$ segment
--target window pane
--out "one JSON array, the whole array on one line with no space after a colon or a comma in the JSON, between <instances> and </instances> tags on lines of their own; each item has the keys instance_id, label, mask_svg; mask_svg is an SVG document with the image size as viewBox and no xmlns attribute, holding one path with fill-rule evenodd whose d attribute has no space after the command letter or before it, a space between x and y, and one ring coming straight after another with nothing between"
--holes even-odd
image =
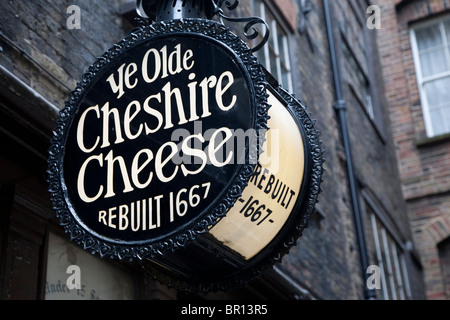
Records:
<instances>
[{"instance_id":1,"label":"window pane","mask_svg":"<svg viewBox=\"0 0 450 320\"><path fill-rule=\"evenodd\" d=\"M409 281L406 264L405 259L405 254L403 253L400 254L401 267L403 271L402 273L404 286L406 293L408 299L411 299L412 295L411 296L411 291L409 283Z\"/></svg>"},{"instance_id":2,"label":"window pane","mask_svg":"<svg viewBox=\"0 0 450 320\"><path fill-rule=\"evenodd\" d=\"M450 20L448 20L444 22L444 26L446 35L447 43L450 44Z\"/></svg>"},{"instance_id":3,"label":"window pane","mask_svg":"<svg viewBox=\"0 0 450 320\"><path fill-rule=\"evenodd\" d=\"M402 288L401 280L399 278L399 270L397 269L398 265L396 262L397 257L396 250L395 246L396 247L395 243L389 234L387 236L388 241L389 257L391 263L392 273L392 282L394 283L395 295L395 296L397 300L401 300L402 298L401 292Z\"/></svg>"},{"instance_id":4,"label":"window pane","mask_svg":"<svg viewBox=\"0 0 450 320\"><path fill-rule=\"evenodd\" d=\"M287 56L286 57L285 42L286 35L284 32L280 27L281 26L277 25L277 32L278 42L279 54L282 60L285 60Z\"/></svg>"},{"instance_id":5,"label":"window pane","mask_svg":"<svg viewBox=\"0 0 450 320\"><path fill-rule=\"evenodd\" d=\"M278 78L277 65L277 56L273 47L271 46L269 46L269 51L270 67L270 71L273 76L277 78Z\"/></svg>"},{"instance_id":6,"label":"window pane","mask_svg":"<svg viewBox=\"0 0 450 320\"><path fill-rule=\"evenodd\" d=\"M390 297L393 300L397 300L397 296L395 284L393 276L393 271L391 259L390 254L389 245L386 231L382 226L381 228L381 236L383 244L383 259L385 262L386 270L385 268L389 291Z\"/></svg>"},{"instance_id":7,"label":"window pane","mask_svg":"<svg viewBox=\"0 0 450 320\"><path fill-rule=\"evenodd\" d=\"M435 136L439 135L444 134L450 131L449 125L448 124L450 121L449 115L450 111L450 106L449 108L439 109L431 111L430 112L430 117L432 125L433 131L433 135Z\"/></svg>"},{"instance_id":8,"label":"window pane","mask_svg":"<svg viewBox=\"0 0 450 320\"><path fill-rule=\"evenodd\" d=\"M405 267L404 256L402 249L394 239L395 238L377 217L372 209L368 204L367 208L371 223L372 228L371 229L374 242L376 257L376 262L381 270L381 289L376 291L380 299L390 300L404 299L410 297L407 270Z\"/></svg>"},{"instance_id":9,"label":"window pane","mask_svg":"<svg viewBox=\"0 0 450 320\"><path fill-rule=\"evenodd\" d=\"M263 49L260 50L255 53L259 61L263 66L267 67L267 63L265 57L265 53Z\"/></svg>"},{"instance_id":10,"label":"window pane","mask_svg":"<svg viewBox=\"0 0 450 320\"><path fill-rule=\"evenodd\" d=\"M293 90L292 86L290 69L289 60L288 46L287 37L283 30L278 26L277 27L278 43L280 60L281 74L282 81L283 87L290 91Z\"/></svg>"},{"instance_id":11,"label":"window pane","mask_svg":"<svg viewBox=\"0 0 450 320\"><path fill-rule=\"evenodd\" d=\"M271 13L266 9L265 12L265 17L266 21L270 28L270 35L268 43L273 49L275 46L276 29L276 25L277 23Z\"/></svg>"},{"instance_id":12,"label":"window pane","mask_svg":"<svg viewBox=\"0 0 450 320\"><path fill-rule=\"evenodd\" d=\"M367 94L365 98L366 98L365 105L366 103L366 110L368 113L371 119L375 119L374 111L373 108L372 99L371 95Z\"/></svg>"},{"instance_id":13,"label":"window pane","mask_svg":"<svg viewBox=\"0 0 450 320\"><path fill-rule=\"evenodd\" d=\"M290 72L283 67L285 66L282 66L281 72L282 76L282 80L283 86L284 88L289 90L290 91L292 90L289 77L290 77Z\"/></svg>"},{"instance_id":14,"label":"window pane","mask_svg":"<svg viewBox=\"0 0 450 320\"><path fill-rule=\"evenodd\" d=\"M423 77L426 77L438 74L449 70L445 54L444 48L441 46L431 49L433 50L427 50L419 54L422 74Z\"/></svg>"},{"instance_id":15,"label":"window pane","mask_svg":"<svg viewBox=\"0 0 450 320\"><path fill-rule=\"evenodd\" d=\"M438 23L431 26L424 28L423 28L416 30L416 33L417 43L419 51L436 47L437 46L442 46L442 39L439 25Z\"/></svg>"},{"instance_id":16,"label":"window pane","mask_svg":"<svg viewBox=\"0 0 450 320\"><path fill-rule=\"evenodd\" d=\"M432 132L434 136L450 132L450 77L444 78L428 82L423 85L423 87L426 97L428 105L429 117L432 128Z\"/></svg>"},{"instance_id":17,"label":"window pane","mask_svg":"<svg viewBox=\"0 0 450 320\"><path fill-rule=\"evenodd\" d=\"M396 273L396 280L398 287L399 295L399 299L404 300L405 300L406 297L403 283L402 274L403 270L402 270L400 262L401 262L401 258L399 254L401 252L397 245L394 243L392 243L392 253L394 258L394 262Z\"/></svg>"},{"instance_id":18,"label":"window pane","mask_svg":"<svg viewBox=\"0 0 450 320\"><path fill-rule=\"evenodd\" d=\"M387 285L385 269L382 251L382 247L380 230L378 226L377 220L374 213L370 213L372 227L374 239L375 248L376 248L377 263L381 270L381 288L378 292L380 295L380 299L385 300L389 300L389 295L387 289Z\"/></svg>"},{"instance_id":19,"label":"window pane","mask_svg":"<svg viewBox=\"0 0 450 320\"><path fill-rule=\"evenodd\" d=\"M292 82L291 78L287 39L286 34L270 11L264 4L264 2L260 0L253 0L253 15L262 17L270 27L270 36L268 42L262 49L255 53L255 54L260 62L278 81L284 88L290 91L292 90ZM254 42L256 44L261 42L263 33L262 31Z\"/></svg>"},{"instance_id":20,"label":"window pane","mask_svg":"<svg viewBox=\"0 0 450 320\"><path fill-rule=\"evenodd\" d=\"M450 77L445 77L447 78L443 78L425 83L423 87L426 93L428 105L430 110L434 110L443 106L450 102Z\"/></svg>"},{"instance_id":21,"label":"window pane","mask_svg":"<svg viewBox=\"0 0 450 320\"><path fill-rule=\"evenodd\" d=\"M262 17L261 8L261 4L260 0L253 0L253 5L254 15L258 17Z\"/></svg>"}]
</instances>

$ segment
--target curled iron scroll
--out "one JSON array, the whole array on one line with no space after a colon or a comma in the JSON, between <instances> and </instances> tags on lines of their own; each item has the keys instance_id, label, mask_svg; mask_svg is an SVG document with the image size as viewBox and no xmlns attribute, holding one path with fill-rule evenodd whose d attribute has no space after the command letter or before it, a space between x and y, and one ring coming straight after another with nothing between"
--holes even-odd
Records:
<instances>
[{"instance_id":1,"label":"curled iron scroll","mask_svg":"<svg viewBox=\"0 0 450 320\"><path fill-rule=\"evenodd\" d=\"M264 34L260 43L258 43L255 47L251 48L251 52L255 52L259 50L266 44L269 39L270 33L270 29L268 25L262 18L256 17L234 18L224 15L222 8L224 4L228 10L234 10L238 6L239 2L238 0L231 1L225 0L221 0L217 1L217 3L213 0L213 5L215 9L215 14L218 15L223 25L223 19L230 22L242 23L246 23L243 30L243 33L246 38L250 40L253 40L257 38L260 32L253 26L260 24L264 27ZM249 33L249 29L253 29L251 33Z\"/></svg>"},{"instance_id":2,"label":"curled iron scroll","mask_svg":"<svg viewBox=\"0 0 450 320\"><path fill-rule=\"evenodd\" d=\"M235 1L231 2L228 0L220 0L217 2L217 6L221 8L224 5L224 3L228 10L232 10L236 9L239 4L239 1L237 0L233 0Z\"/></svg>"},{"instance_id":3,"label":"curled iron scroll","mask_svg":"<svg viewBox=\"0 0 450 320\"><path fill-rule=\"evenodd\" d=\"M237 8L239 4L239 0L210 0L209 5L206 5L206 16L209 20L214 16L218 16L222 25L224 20L236 23L246 23L243 29L243 34L247 39L252 40L256 39L260 35L260 31L254 26L258 25L262 25L261 29L264 29L261 41L250 50L253 52L260 50L265 45L269 39L270 33L270 29L267 23L262 18L256 17L249 17L239 18L229 17L224 14L222 7L224 6L231 11ZM157 21L158 1L156 0L136 0L136 8L137 12L140 17L136 19L137 24L142 27L148 25L153 21ZM193 6L198 5L198 0L191 0ZM187 0L182 0L182 7L185 7ZM171 6L174 7L177 1L170 1ZM169 1L166 1L166 6L168 5Z\"/></svg>"}]
</instances>

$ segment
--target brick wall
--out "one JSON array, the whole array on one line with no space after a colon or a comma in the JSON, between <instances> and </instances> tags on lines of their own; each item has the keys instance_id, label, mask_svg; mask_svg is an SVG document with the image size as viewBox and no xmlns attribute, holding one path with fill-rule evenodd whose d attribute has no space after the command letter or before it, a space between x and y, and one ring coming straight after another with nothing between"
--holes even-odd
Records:
<instances>
[{"instance_id":1,"label":"brick wall","mask_svg":"<svg viewBox=\"0 0 450 320\"><path fill-rule=\"evenodd\" d=\"M116 42L123 38L130 26L121 27L124 22L118 14L120 4L124 0L102 1L74 0L50 0L48 1L2 1L2 19L0 19L0 42L2 49L0 53L0 64L16 75L28 85L40 93L50 102L62 109L68 90L73 90L84 72L92 63ZM71 14L66 12L69 5L78 5L81 11L81 29L68 29L66 23ZM108 19L98 19L100 14Z\"/></svg>"},{"instance_id":2,"label":"brick wall","mask_svg":"<svg viewBox=\"0 0 450 320\"><path fill-rule=\"evenodd\" d=\"M323 1L310 1L312 11L305 17L307 33L299 34L295 27L290 35L291 65L294 81L294 92L308 108L316 122L324 144L326 161L324 165L326 170L318 207L320 213L314 215L297 244L283 260L280 268L296 281L306 286L314 295L323 299L362 299L364 286L356 236L351 200L348 183L345 152L342 143L337 115L333 107L335 96L324 12ZM381 122L379 127L371 120L361 104L361 98L356 96L350 87L351 79L349 66L341 51L341 39L340 26L344 25L350 35L349 40L359 60L364 58L359 43L361 35L360 28L349 13L350 8L349 0L344 1L330 1L341 69L345 99L347 103L350 134L357 176L361 189L370 194L384 209L389 220L393 221L401 239L406 241L411 238L410 226L403 198L386 104L380 64L376 47L377 31L367 32L367 36L374 50L367 64L372 64L374 86L380 96L379 103ZM298 7L297 1L274 1L274 9L280 13L287 12L286 7ZM247 1L243 1L237 16L247 16L253 14ZM410 280L421 283L421 274L411 266ZM376 264L374 257L375 246L369 244L370 264ZM365 8L361 5L359 13L363 28L365 28ZM369 224L367 210L362 206L363 218ZM415 297L420 297L422 289L418 283ZM292 28L291 20L284 14L286 24ZM368 240L374 240L369 232L365 235Z\"/></svg>"},{"instance_id":3,"label":"brick wall","mask_svg":"<svg viewBox=\"0 0 450 320\"><path fill-rule=\"evenodd\" d=\"M333 109L334 95L328 43L324 19L324 13L321 1L311 1L312 10L307 19L308 31L313 41L312 50L305 35L301 35L296 32L296 26L289 17L297 17L297 1L274 1L272 6L285 20L286 27L292 29L290 35L291 65L294 81L294 92L308 108L316 122L326 149L325 175L318 207L321 212L315 214L296 245L284 258L280 269L295 281L306 287L316 297L323 299L363 299L363 287L349 196L344 153L342 148L336 115ZM241 16L253 15L249 2L243 0L236 15Z\"/></svg>"},{"instance_id":4,"label":"brick wall","mask_svg":"<svg viewBox=\"0 0 450 320\"><path fill-rule=\"evenodd\" d=\"M319 213L315 214L299 242L284 259L280 269L297 283L304 285L316 296L323 299L362 299L364 286L358 251L350 194L348 186L345 152L342 145L338 120L333 105L335 97L324 14L323 1L311 0L312 12L306 17L307 31L311 40L310 45L306 34L299 34L296 29L298 1L277 1L273 3L291 30L289 40L295 92L302 100L317 121L326 152L324 191L320 196ZM74 0L50 0L46 1L8 1L2 8L2 18L0 22L0 64L9 70L59 108L63 106L69 90L74 89L85 69L100 55L123 37L132 28L118 14L119 5L126 0L102 1ZM362 189L367 189L381 203L392 220L396 221L402 238L409 239L409 223L406 217L400 190L387 117L385 123L384 141L349 87L349 80L343 72L352 146L358 180ZM387 28L381 41L385 46L380 53L385 63L390 53L395 60L389 66L394 75L384 73L388 83L386 94L393 117L407 117L397 111L409 99L404 83L397 83L398 78L403 79L402 55L396 56L388 51L397 48L396 32ZM67 15L66 10L69 5L78 5L82 11L81 30L67 30L66 25ZM347 0L331 1L333 10L336 39L341 39L337 27L346 17L345 13ZM241 1L239 9L234 15L247 16L251 13L250 1ZM356 32L352 44L356 49L358 38ZM398 136L400 128L394 126L394 136ZM396 94L400 94L401 103L391 104L397 100ZM376 54L370 63L378 64ZM379 75L375 75L375 82L382 82ZM391 2L386 0L386 4L393 10ZM376 39L376 34L370 34L371 40Z\"/></svg>"},{"instance_id":5,"label":"brick wall","mask_svg":"<svg viewBox=\"0 0 450 320\"><path fill-rule=\"evenodd\" d=\"M382 6L382 32L380 32L379 42L390 115L403 187L403 193L408 202L408 208L417 247L420 252L425 271L425 280L427 284L427 293L429 298L445 298L440 262L436 245L450 235L450 230L448 226L450 195L450 140L426 139L426 134L409 33L411 23L439 15L450 9L448 1L443 0L421 1L396 1L382 0L377 2Z\"/></svg>"},{"instance_id":6,"label":"brick wall","mask_svg":"<svg viewBox=\"0 0 450 320\"><path fill-rule=\"evenodd\" d=\"M311 1L312 11L306 17L306 27L312 42L310 46L306 34L300 35L296 34L296 43L297 53L293 54L299 59L291 58L296 63L291 69L298 71L302 89L295 92L302 100L317 121L317 126L321 133L321 138L324 142L325 154L326 161L324 165L326 171L324 176L323 189L318 206L322 217L316 216L310 224L310 228L306 229L299 243L285 259L283 266L289 273L315 290L319 296L325 299L363 299L363 284L350 202L344 153L340 138L339 126L333 106L335 101L328 42L322 1Z\"/></svg>"}]
</instances>

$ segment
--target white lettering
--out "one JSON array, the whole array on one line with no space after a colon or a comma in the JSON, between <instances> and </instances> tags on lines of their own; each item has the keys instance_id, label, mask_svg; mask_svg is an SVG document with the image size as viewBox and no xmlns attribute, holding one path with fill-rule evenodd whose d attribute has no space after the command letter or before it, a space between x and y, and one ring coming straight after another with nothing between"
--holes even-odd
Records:
<instances>
[{"instance_id":1,"label":"white lettering","mask_svg":"<svg viewBox=\"0 0 450 320\"><path fill-rule=\"evenodd\" d=\"M89 149L85 146L84 141L84 126L87 114L91 111L95 111L98 119L99 117L100 119L100 114L99 110L98 105L87 108L84 112L83 112L80 118L77 128L77 142L79 147L83 152L88 153L92 152L97 146L99 142L100 138L98 136L95 143L93 147Z\"/></svg>"},{"instance_id":2,"label":"white lettering","mask_svg":"<svg viewBox=\"0 0 450 320\"><path fill-rule=\"evenodd\" d=\"M146 122L145 125L145 129L146 135L148 135L154 133L160 129L162 125L164 120L162 114L157 110L153 108L149 105L149 101L153 99L156 99L160 104L161 102L161 94L159 93L156 95L152 95L147 98L144 103L144 111L149 114L153 116L158 120L158 124L154 129L150 129L147 124Z\"/></svg>"},{"instance_id":3,"label":"white lettering","mask_svg":"<svg viewBox=\"0 0 450 320\"><path fill-rule=\"evenodd\" d=\"M176 166L171 176L167 177L164 174L163 169L166 164L178 153L177 145L173 142L167 142L161 146L156 155L155 164L155 170L156 174L160 181L165 182L169 182L174 178L177 173L178 169L178 167ZM163 152L166 147L170 147L170 154L164 160L162 159L163 155Z\"/></svg>"},{"instance_id":4,"label":"white lettering","mask_svg":"<svg viewBox=\"0 0 450 320\"><path fill-rule=\"evenodd\" d=\"M208 148L208 153L209 159L214 166L218 167L222 167L228 164L232 160L233 156L233 151L228 152L228 156L224 162L219 162L216 157L217 151L221 150L223 145L231 138L233 137L233 135L230 129L225 127L224 127L215 131L211 137L210 142ZM216 140L220 132L224 132L225 134L225 138L216 145Z\"/></svg>"},{"instance_id":5,"label":"white lettering","mask_svg":"<svg viewBox=\"0 0 450 320\"><path fill-rule=\"evenodd\" d=\"M128 206L124 205L120 205L122 206L119 206L119 230L123 230L127 229L128 225L128 218L127 216L129 211Z\"/></svg>"},{"instance_id":6,"label":"white lettering","mask_svg":"<svg viewBox=\"0 0 450 320\"><path fill-rule=\"evenodd\" d=\"M130 140L133 140L137 138L141 133L143 129L143 125L141 123L138 127L138 129L136 133L134 135L131 131L131 122L138 114L141 109L140 103L137 101L132 101L128 106L126 109L124 119L124 129L126 137ZM133 106L135 107L135 110L132 114L131 111Z\"/></svg>"},{"instance_id":7,"label":"white lettering","mask_svg":"<svg viewBox=\"0 0 450 320\"><path fill-rule=\"evenodd\" d=\"M86 171L86 169L88 165L92 160L97 160L101 166L99 167L103 167L103 160L102 155L97 156L93 156L89 157L83 164L79 171L77 182L77 188L79 196L84 202L89 203L96 201L99 198L103 192L103 186L101 185L97 194L93 197L88 197L86 194L84 183Z\"/></svg>"},{"instance_id":8,"label":"white lettering","mask_svg":"<svg viewBox=\"0 0 450 320\"><path fill-rule=\"evenodd\" d=\"M104 106L101 109L103 116L103 142L101 148L105 148L110 146L109 137L109 125L110 115L113 118L115 126L116 141L113 143L117 144L121 143L125 141L122 136L121 129L120 117L118 109L116 108L109 109L109 102L106 102Z\"/></svg>"},{"instance_id":9,"label":"white lettering","mask_svg":"<svg viewBox=\"0 0 450 320\"><path fill-rule=\"evenodd\" d=\"M201 163L200 167L195 170L192 171L187 169L185 164L182 164L181 167L184 176L191 175L195 175L202 171L206 165L207 161L207 157L204 151L200 149L193 148L189 148L188 141L195 138L199 140L201 143L205 142L205 140L201 134L196 134L198 135L192 135L188 137L183 141L181 149L182 149L183 154L200 158L202 162Z\"/></svg>"},{"instance_id":10,"label":"white lettering","mask_svg":"<svg viewBox=\"0 0 450 320\"><path fill-rule=\"evenodd\" d=\"M171 89L171 85L169 81L162 89L165 94L165 108L166 124L164 129L168 129L173 127L172 118L172 96L174 95L178 112L178 115L180 120L178 124L180 125L184 124L188 122L185 115L184 110L183 103L180 90L177 88Z\"/></svg>"},{"instance_id":11,"label":"white lettering","mask_svg":"<svg viewBox=\"0 0 450 320\"><path fill-rule=\"evenodd\" d=\"M219 77L216 88L216 100L220 109L224 111L227 111L233 108L237 100L237 96L233 95L230 103L227 107L223 103L223 94L232 86L234 82L234 78L232 73L228 71L226 72L225 72ZM224 77L228 77L228 81L224 87L223 88L222 83L224 79Z\"/></svg>"},{"instance_id":12,"label":"white lettering","mask_svg":"<svg viewBox=\"0 0 450 320\"><path fill-rule=\"evenodd\" d=\"M159 54L157 50L153 48L153 49L148 50L144 56L142 64L142 74L143 78L146 83L151 83L155 81L159 76L161 69L161 63ZM148 59L150 54L152 54L154 58L154 68L153 75L150 79L148 72Z\"/></svg>"},{"instance_id":13,"label":"white lettering","mask_svg":"<svg viewBox=\"0 0 450 320\"><path fill-rule=\"evenodd\" d=\"M113 158L113 149L108 154L105 159L107 163L107 193L105 194L105 198L109 198L115 196L114 187L114 163L118 162L122 178L124 185L123 193L132 192L135 189L131 185L127 170L127 168L123 157L119 156Z\"/></svg>"},{"instance_id":14,"label":"white lettering","mask_svg":"<svg viewBox=\"0 0 450 320\"><path fill-rule=\"evenodd\" d=\"M153 175L153 172L150 172L147 180L143 183L141 183L139 179L139 175L144 168L153 160L153 154L151 150L147 149L143 149L137 153L134 159L133 159L131 172L132 180L134 184L137 188L143 189L147 187L150 183L152 179ZM139 164L139 159L142 154L146 155L146 158L144 162L140 165Z\"/></svg>"},{"instance_id":15,"label":"white lettering","mask_svg":"<svg viewBox=\"0 0 450 320\"><path fill-rule=\"evenodd\" d=\"M149 187L154 177L164 183L170 182L181 172L184 176L200 174L208 163L218 168L233 162L234 150L225 150L225 144L232 140L233 134L230 128L211 129L209 144L203 149L203 145L208 138L200 133L189 135L177 145L173 140L162 144L156 151L145 148L135 151L135 156L113 154L119 152L110 146L137 139L143 135L148 135L211 116L213 111L226 112L232 109L237 103L237 98L230 90L236 82L232 72L226 71L219 75L211 75L197 81L195 72L191 71L195 64L193 50L185 49L180 43L172 46L165 46L160 49L152 48L145 52L142 61L124 63L108 75L105 83L119 101L128 91L136 88L141 80L142 86L186 71L187 84L183 87L174 87L171 81L161 84L160 92L154 92L154 86L147 86L149 96L143 101L129 99L126 107L116 101L107 101L102 105L90 106L81 113L76 130L76 140L78 148L87 155L78 172L77 181L78 194L81 200L87 203L91 203L101 198L113 198L117 192L126 193ZM117 207L99 211L98 222L120 230L130 228L139 229L139 225L158 225L143 217L139 220L130 220L131 212L144 211L145 203L138 207ZM86 177L94 172L105 181L96 185L88 185ZM183 207L183 193L175 196L174 201ZM194 163L179 161L179 156L194 159ZM90 156L95 150L109 148L106 152ZM215 98L216 106L214 111L210 105ZM94 127L93 133L85 134L90 127ZM155 198L154 207L159 205L159 199ZM185 211L178 205L178 214Z\"/></svg>"},{"instance_id":16,"label":"white lettering","mask_svg":"<svg viewBox=\"0 0 450 320\"><path fill-rule=\"evenodd\" d=\"M118 71L118 75L119 77L118 82L117 84L114 78L114 74L112 74L107 78L107 82L109 82L111 89L113 92L114 93L119 93L118 97L116 98L118 99L123 96L123 95L125 92L123 86L123 71L126 64L122 64L117 71Z\"/></svg>"},{"instance_id":17,"label":"white lettering","mask_svg":"<svg viewBox=\"0 0 450 320\"><path fill-rule=\"evenodd\" d=\"M117 207L112 207L98 212L98 222L110 228L117 229L123 231L131 229L134 233L143 230L149 230L161 227L161 207L169 201L169 224L179 217L184 217L188 212L189 208L197 207L202 201L208 198L209 190L211 183L207 182L200 185L195 185L189 188L182 188L175 192L171 192L168 196L163 194L150 198L141 199L127 204L123 204Z\"/></svg>"}]
</instances>

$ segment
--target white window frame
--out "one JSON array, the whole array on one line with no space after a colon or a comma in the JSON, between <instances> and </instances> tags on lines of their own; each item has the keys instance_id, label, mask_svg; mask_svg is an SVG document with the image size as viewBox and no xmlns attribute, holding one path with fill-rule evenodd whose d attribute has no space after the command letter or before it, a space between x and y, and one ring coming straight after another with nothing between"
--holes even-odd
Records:
<instances>
[{"instance_id":1,"label":"white window frame","mask_svg":"<svg viewBox=\"0 0 450 320\"><path fill-rule=\"evenodd\" d=\"M405 246L400 244L386 228L373 211L369 213L373 234L376 253L377 263L381 271L381 288L384 300L400 300L411 299L411 295L408 272L406 266L405 255L404 250ZM401 251L397 251L398 247Z\"/></svg>"},{"instance_id":2,"label":"white window frame","mask_svg":"<svg viewBox=\"0 0 450 320\"><path fill-rule=\"evenodd\" d=\"M271 66L270 53L269 42L260 50L263 50L265 59L265 66L267 70L271 72L276 70L276 74L273 74L277 79L280 84L287 90L292 93L293 89L292 73L289 52L288 33L279 20L275 13L269 7L264 0L256 0L256 5L259 1L259 8L258 10L261 14L262 19L267 22L266 15L266 11L269 11L274 18L271 24L269 21L268 23L270 30L270 39L273 39L275 53L276 59L276 66ZM284 48L285 56L281 58L278 40L278 31L277 26L283 30L284 34L282 37L283 44L281 44ZM288 83L283 83L282 70L282 60L287 72L287 77Z\"/></svg>"},{"instance_id":3,"label":"white window frame","mask_svg":"<svg viewBox=\"0 0 450 320\"><path fill-rule=\"evenodd\" d=\"M446 16L444 17L440 17L428 20L428 21L416 24L410 28L410 35L411 45L417 81L418 88L422 109L425 126L427 137L434 137L442 134L439 134L435 134L430 114L430 110L426 94L423 86L428 82L450 76L450 71L445 72L424 78L422 71L416 35L416 30L428 27L437 23L439 24L443 43L444 46L450 45L445 36L445 29L442 33L444 26L443 21L450 20L450 16ZM448 61L450 62L448 50L446 52ZM450 133L450 127L449 130L443 134L447 134Z\"/></svg>"}]
</instances>

